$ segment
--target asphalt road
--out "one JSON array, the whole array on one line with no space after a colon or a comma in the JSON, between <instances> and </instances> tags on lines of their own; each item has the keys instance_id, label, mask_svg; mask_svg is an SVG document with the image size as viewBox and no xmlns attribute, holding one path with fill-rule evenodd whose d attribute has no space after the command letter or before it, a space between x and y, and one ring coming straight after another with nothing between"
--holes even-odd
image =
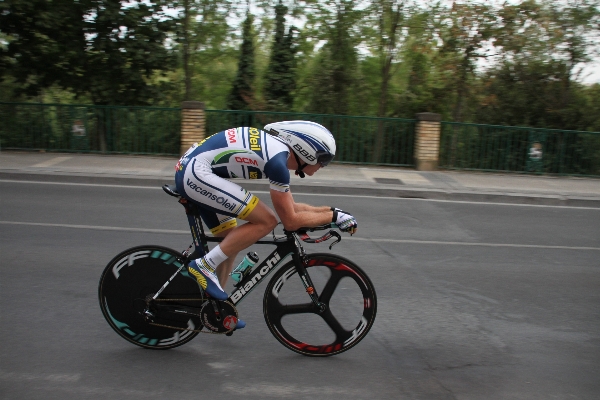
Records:
<instances>
[{"instance_id":1,"label":"asphalt road","mask_svg":"<svg viewBox=\"0 0 600 400\"><path fill-rule=\"evenodd\" d=\"M332 251L353 260L369 274L376 288L379 302L378 315L370 334L358 345L342 355L321 359L308 358L288 351L272 337L263 320L260 288L240 304L239 311L249 326L230 337L200 334L191 342L171 351L147 351L123 341L106 323L97 304L97 282L106 263L120 251L139 244L159 244L181 250L190 243L182 207L159 189L110 186L0 182L0 398L5 399L156 399L239 398L454 399L596 399L600 390L600 209L448 202L349 196L297 196L296 200L337 206L355 214L360 224L357 236L343 239ZM313 245L306 250L327 251L324 245ZM270 249L259 245L258 254L264 257ZM266 193L257 194L268 202Z\"/></svg>"}]
</instances>

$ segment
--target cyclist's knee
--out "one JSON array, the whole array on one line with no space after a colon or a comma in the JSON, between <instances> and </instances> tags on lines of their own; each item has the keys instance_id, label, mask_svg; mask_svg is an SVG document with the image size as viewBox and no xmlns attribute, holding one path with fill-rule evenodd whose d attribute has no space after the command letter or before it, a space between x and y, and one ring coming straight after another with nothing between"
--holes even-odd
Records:
<instances>
[{"instance_id":1,"label":"cyclist's knee","mask_svg":"<svg viewBox=\"0 0 600 400\"><path fill-rule=\"evenodd\" d=\"M268 226L268 231L272 231L277 226L278 222L278 220L275 214L274 213L270 213L268 219L266 222L267 228Z\"/></svg>"},{"instance_id":2,"label":"cyclist's knee","mask_svg":"<svg viewBox=\"0 0 600 400\"><path fill-rule=\"evenodd\" d=\"M253 224L258 228L265 234L273 230L277 226L278 222L277 216L274 211L265 205L260 203L246 219L249 222Z\"/></svg>"},{"instance_id":3,"label":"cyclist's knee","mask_svg":"<svg viewBox=\"0 0 600 400\"><path fill-rule=\"evenodd\" d=\"M276 215L272 212L268 213L265 213L261 219L260 221L255 221L255 224L259 225L263 230L264 232L262 233L266 234L271 231L277 226L278 222Z\"/></svg>"}]
</instances>

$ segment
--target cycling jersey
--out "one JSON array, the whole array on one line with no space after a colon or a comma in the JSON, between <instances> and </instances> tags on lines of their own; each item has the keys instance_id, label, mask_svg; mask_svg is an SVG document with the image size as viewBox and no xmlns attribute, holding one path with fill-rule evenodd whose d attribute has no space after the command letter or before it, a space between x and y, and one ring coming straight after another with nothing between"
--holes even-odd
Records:
<instances>
[{"instance_id":1,"label":"cycling jersey","mask_svg":"<svg viewBox=\"0 0 600 400\"><path fill-rule=\"evenodd\" d=\"M244 219L254 208L258 202L258 198L238 185L223 178L262 179L269 179L271 189L283 192L289 191L290 176L287 164L290 149L284 142L256 128L238 127L219 132L200 142L193 145L180 159L176 166L175 178L178 191L185 197L201 205L205 212L200 214L213 234L235 227L236 223L235 218Z\"/></svg>"}]
</instances>

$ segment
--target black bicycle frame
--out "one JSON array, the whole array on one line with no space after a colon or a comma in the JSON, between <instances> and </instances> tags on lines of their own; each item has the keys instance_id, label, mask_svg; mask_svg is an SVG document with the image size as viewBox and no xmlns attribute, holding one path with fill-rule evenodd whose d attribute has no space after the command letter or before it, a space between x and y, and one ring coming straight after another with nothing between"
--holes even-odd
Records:
<instances>
[{"instance_id":1,"label":"black bicycle frame","mask_svg":"<svg viewBox=\"0 0 600 400\"><path fill-rule=\"evenodd\" d=\"M296 233L285 231L286 238L276 238L272 240L259 240L255 244L269 244L277 246L275 250L236 285L236 289L231 294L228 300L235 305L237 304L245 297L267 276L291 254L298 273L309 296L320 312L324 311L324 305L319 301L318 296L311 279L308 273L304 267L303 258L306 256L304 250ZM194 259L202 257L208 252L208 242L221 242L224 238L213 237L209 237L205 235L198 206L180 197L179 202L184 206L194 243L195 249L193 253L187 255L185 262Z\"/></svg>"}]
</instances>

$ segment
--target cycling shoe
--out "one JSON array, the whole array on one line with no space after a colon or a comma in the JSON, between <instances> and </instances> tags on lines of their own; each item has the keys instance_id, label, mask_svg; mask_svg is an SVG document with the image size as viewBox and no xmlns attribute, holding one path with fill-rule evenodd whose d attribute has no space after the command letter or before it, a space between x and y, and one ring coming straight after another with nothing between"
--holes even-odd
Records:
<instances>
[{"instance_id":1,"label":"cycling shoe","mask_svg":"<svg viewBox=\"0 0 600 400\"><path fill-rule=\"evenodd\" d=\"M237 324L235 329L237 330L238 329L242 329L246 326L246 322L238 318Z\"/></svg>"},{"instance_id":2,"label":"cycling shoe","mask_svg":"<svg viewBox=\"0 0 600 400\"><path fill-rule=\"evenodd\" d=\"M226 292L224 292L220 285L217 277L212 268L208 265L206 263L202 257L201 259L194 260L189 263L187 268L190 275L192 275L202 289L209 295L215 299L220 300L225 300L229 297Z\"/></svg>"}]
</instances>

